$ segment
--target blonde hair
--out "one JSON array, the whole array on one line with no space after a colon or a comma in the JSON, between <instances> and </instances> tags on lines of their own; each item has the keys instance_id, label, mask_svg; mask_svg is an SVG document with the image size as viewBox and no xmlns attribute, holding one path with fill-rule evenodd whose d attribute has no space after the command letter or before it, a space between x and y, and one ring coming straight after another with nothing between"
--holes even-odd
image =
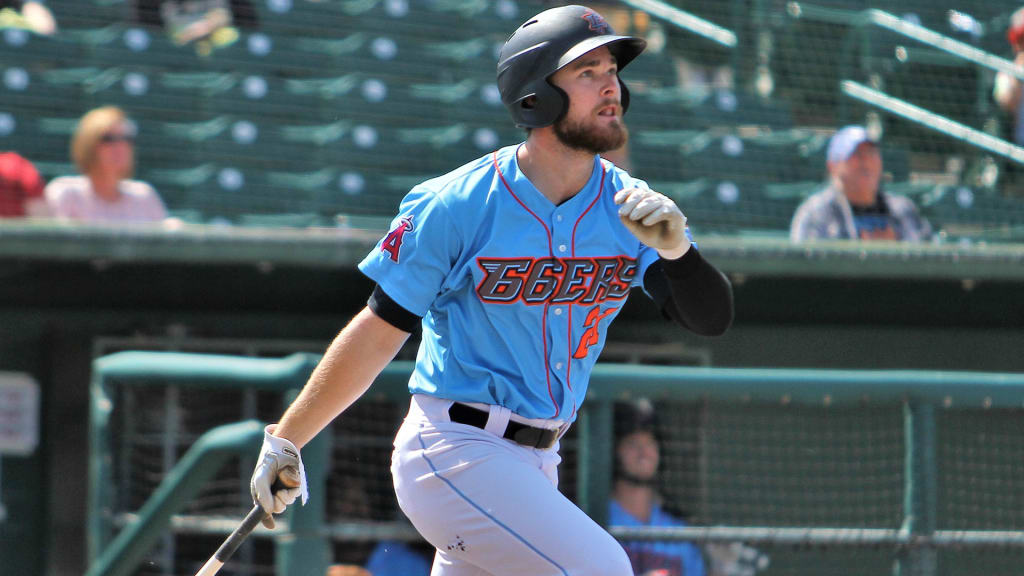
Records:
<instances>
[{"instance_id":1,"label":"blonde hair","mask_svg":"<svg viewBox=\"0 0 1024 576\"><path fill-rule=\"evenodd\" d=\"M96 150L105 134L112 130L116 126L126 121L127 117L123 110L114 106L108 106L90 110L79 121L71 140L71 157L81 174L87 174L94 166L96 159Z\"/></svg>"}]
</instances>

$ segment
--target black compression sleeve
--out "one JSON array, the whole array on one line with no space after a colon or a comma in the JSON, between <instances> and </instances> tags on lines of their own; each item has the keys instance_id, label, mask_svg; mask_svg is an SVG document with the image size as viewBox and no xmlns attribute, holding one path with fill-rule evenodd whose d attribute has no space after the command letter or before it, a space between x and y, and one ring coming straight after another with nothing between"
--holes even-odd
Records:
<instances>
[{"instance_id":1,"label":"black compression sleeve","mask_svg":"<svg viewBox=\"0 0 1024 576\"><path fill-rule=\"evenodd\" d=\"M644 276L644 286L665 316L698 334L709 336L722 335L731 325L734 316L732 287L725 275L704 259L697 249L691 248L685 255L676 260L660 259L649 267Z\"/></svg>"},{"instance_id":2,"label":"black compression sleeve","mask_svg":"<svg viewBox=\"0 0 1024 576\"><path fill-rule=\"evenodd\" d=\"M411 333L415 332L420 326L421 318L404 308L393 300L377 284L368 300L367 305L376 315L398 329Z\"/></svg>"}]
</instances>

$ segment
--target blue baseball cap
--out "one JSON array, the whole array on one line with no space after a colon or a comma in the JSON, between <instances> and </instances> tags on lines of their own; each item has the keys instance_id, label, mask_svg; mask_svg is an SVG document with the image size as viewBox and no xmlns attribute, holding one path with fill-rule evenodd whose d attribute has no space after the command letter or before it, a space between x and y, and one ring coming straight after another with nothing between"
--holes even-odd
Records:
<instances>
[{"instance_id":1,"label":"blue baseball cap","mask_svg":"<svg viewBox=\"0 0 1024 576\"><path fill-rule=\"evenodd\" d=\"M863 126L855 125L851 125L842 128L831 137L827 150L827 162L831 163L846 162L861 143L868 142L877 145L878 143L875 139L871 137Z\"/></svg>"}]
</instances>

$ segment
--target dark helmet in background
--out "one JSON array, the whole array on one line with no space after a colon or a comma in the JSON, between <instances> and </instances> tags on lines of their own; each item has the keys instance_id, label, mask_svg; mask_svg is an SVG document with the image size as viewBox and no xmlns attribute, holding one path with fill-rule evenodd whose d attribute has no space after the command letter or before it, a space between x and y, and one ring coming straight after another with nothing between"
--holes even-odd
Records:
<instances>
[{"instance_id":1,"label":"dark helmet in background","mask_svg":"<svg viewBox=\"0 0 1024 576\"><path fill-rule=\"evenodd\" d=\"M605 45L615 57L620 71L646 48L646 42L639 38L617 35L600 14L584 6L573 5L549 9L529 19L512 34L501 49L497 69L497 79L502 101L509 110L516 125L525 128L538 128L553 124L565 114L569 105L567 95L549 82L550 76L585 53ZM621 104L624 114L628 107L629 93L620 78Z\"/></svg>"},{"instance_id":2,"label":"dark helmet in background","mask_svg":"<svg viewBox=\"0 0 1024 576\"><path fill-rule=\"evenodd\" d=\"M614 407L613 426L614 437L617 445L619 440L636 432L650 432L655 438L660 439L654 406L650 399L642 397L625 401L616 402Z\"/></svg>"}]
</instances>

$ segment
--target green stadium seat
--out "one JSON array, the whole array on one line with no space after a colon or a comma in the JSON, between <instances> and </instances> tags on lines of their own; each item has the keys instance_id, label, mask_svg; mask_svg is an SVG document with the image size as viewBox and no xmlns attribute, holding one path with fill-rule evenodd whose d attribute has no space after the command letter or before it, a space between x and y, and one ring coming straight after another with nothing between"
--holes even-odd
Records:
<instances>
[{"instance_id":1,"label":"green stadium seat","mask_svg":"<svg viewBox=\"0 0 1024 576\"><path fill-rule=\"evenodd\" d=\"M77 119L70 120L71 126L66 130L59 130L49 118L40 118L33 114L14 108L10 109L0 108L0 150L9 150L17 152L34 162L46 161L51 162L66 162L69 157L70 134Z\"/></svg>"},{"instance_id":2,"label":"green stadium seat","mask_svg":"<svg viewBox=\"0 0 1024 576\"><path fill-rule=\"evenodd\" d=\"M265 154L261 154L260 141L261 131L258 123L241 117L218 116L192 122L174 122L164 121L148 122L140 127L137 150L139 162L150 162L156 166L184 162L210 162L246 166L250 165L257 166L266 161Z\"/></svg>"},{"instance_id":3,"label":"green stadium seat","mask_svg":"<svg viewBox=\"0 0 1024 576\"><path fill-rule=\"evenodd\" d=\"M495 80L467 78L452 82L440 82L409 84L395 91L395 98L400 100L403 106L408 106L410 111L415 117L452 122L467 122L500 126L509 124L508 113L503 104Z\"/></svg>"},{"instance_id":4,"label":"green stadium seat","mask_svg":"<svg viewBox=\"0 0 1024 576\"><path fill-rule=\"evenodd\" d=\"M59 162L70 162L70 142L75 129L79 121L79 117L41 117L34 119L32 132L33 138L36 142L36 151L33 159L40 161Z\"/></svg>"},{"instance_id":5,"label":"green stadium seat","mask_svg":"<svg viewBox=\"0 0 1024 576\"><path fill-rule=\"evenodd\" d=\"M46 0L46 4L56 18L59 28L89 28L108 25L113 22L125 21L131 17L133 9L131 0Z\"/></svg>"},{"instance_id":6,"label":"green stadium seat","mask_svg":"<svg viewBox=\"0 0 1024 576\"><path fill-rule=\"evenodd\" d=\"M33 160L33 163L43 179L48 181L54 178L77 173L77 169L74 164L69 161L37 161Z\"/></svg>"},{"instance_id":7,"label":"green stadium seat","mask_svg":"<svg viewBox=\"0 0 1024 576\"><path fill-rule=\"evenodd\" d=\"M623 81L635 91L642 92L646 89L661 89L675 87L677 83L675 67L669 55L663 52L658 52L647 50L639 57L633 60L622 73Z\"/></svg>"},{"instance_id":8,"label":"green stadium seat","mask_svg":"<svg viewBox=\"0 0 1024 576\"><path fill-rule=\"evenodd\" d=\"M357 29L377 33L387 33L426 39L448 38L454 40L466 40L479 35L497 33L506 37L525 18L544 9L541 3L517 2L506 0L469 0L393 1L358 0L342 3ZM531 3L536 9L530 8Z\"/></svg>"},{"instance_id":9,"label":"green stadium seat","mask_svg":"<svg viewBox=\"0 0 1024 576\"><path fill-rule=\"evenodd\" d=\"M17 28L0 29L0 66L17 66L32 70L73 65L78 63L79 54L69 44L58 36L48 36L36 34Z\"/></svg>"},{"instance_id":10,"label":"green stadium seat","mask_svg":"<svg viewBox=\"0 0 1024 576\"><path fill-rule=\"evenodd\" d=\"M934 186L922 193L918 188L917 205L923 215L928 218L934 229L943 231L953 240L996 242L1024 242L1024 199L1003 197L993 192L980 191L964 186Z\"/></svg>"},{"instance_id":11,"label":"green stadium seat","mask_svg":"<svg viewBox=\"0 0 1024 576\"><path fill-rule=\"evenodd\" d=\"M240 168L235 166L207 164L198 167L180 169L177 179L190 182L184 189L182 208L196 209L211 217L232 218L241 213L282 213L307 211L311 206L308 195L302 190L281 187L270 181L266 172L252 168Z\"/></svg>"},{"instance_id":12,"label":"green stadium seat","mask_svg":"<svg viewBox=\"0 0 1024 576\"><path fill-rule=\"evenodd\" d=\"M85 109L106 105L115 105L124 109L130 116L143 118L187 120L202 112L200 98L207 87L197 81L196 85L188 85L183 82L173 83L166 80L170 73L148 68L130 68L114 67L99 70L95 75L82 80L82 88L85 94Z\"/></svg>"},{"instance_id":13,"label":"green stadium seat","mask_svg":"<svg viewBox=\"0 0 1024 576\"><path fill-rule=\"evenodd\" d=\"M274 37L297 37L322 35L334 31L359 29L354 24L354 14L372 9L377 2L373 0L366 2L354 1L341 2L260 2L258 6L259 10L260 30Z\"/></svg>"},{"instance_id":14,"label":"green stadium seat","mask_svg":"<svg viewBox=\"0 0 1024 576\"><path fill-rule=\"evenodd\" d=\"M120 66L187 70L199 68L202 61L192 46L181 46L174 43L162 30L149 27L137 26L112 25L101 29L81 31L81 39L79 43L91 65L103 68Z\"/></svg>"},{"instance_id":15,"label":"green stadium seat","mask_svg":"<svg viewBox=\"0 0 1024 576\"><path fill-rule=\"evenodd\" d=\"M230 44L219 46L209 54L198 58L198 67L205 70L259 75L294 74L307 70L320 63L311 61L308 55L289 50L285 39L274 37L262 29L251 31L240 31L238 39Z\"/></svg>"},{"instance_id":16,"label":"green stadium seat","mask_svg":"<svg viewBox=\"0 0 1024 576\"><path fill-rule=\"evenodd\" d=\"M79 115L83 110L82 104L84 81L98 73L96 69L84 67L38 71L31 71L19 66L0 67L0 103L7 108L31 111L40 114L50 114L66 112Z\"/></svg>"}]
</instances>

